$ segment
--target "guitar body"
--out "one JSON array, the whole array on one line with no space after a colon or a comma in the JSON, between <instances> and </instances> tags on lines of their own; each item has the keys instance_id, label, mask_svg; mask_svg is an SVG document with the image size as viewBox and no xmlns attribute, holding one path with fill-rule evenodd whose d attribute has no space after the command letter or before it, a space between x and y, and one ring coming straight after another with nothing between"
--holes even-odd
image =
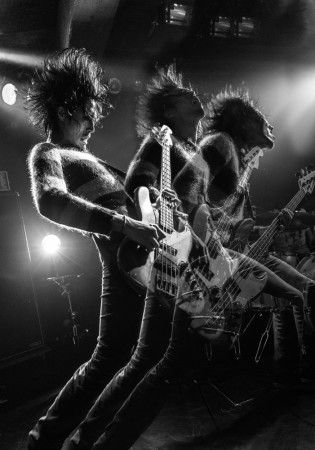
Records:
<instances>
[{"instance_id":1,"label":"guitar body","mask_svg":"<svg viewBox=\"0 0 315 450\"><path fill-rule=\"evenodd\" d=\"M193 240L191 232L186 223L182 220L178 220L175 229L168 233L166 233L166 237L161 241L159 249L148 253L145 248L127 238L122 243L118 252L118 264L121 271L127 280L138 293L144 294L147 289L154 291L155 289L169 295L176 295L178 284L177 271L171 269L166 280L159 277L160 267L162 263L160 251L163 247L163 257L167 259L167 263L163 258L163 265L167 264L173 267L179 267L182 263L187 263L193 244ZM149 191L146 187L141 187L136 191L135 198L135 203L139 219L147 223L159 223L159 211L155 209L150 200Z\"/></svg>"},{"instance_id":2,"label":"guitar body","mask_svg":"<svg viewBox=\"0 0 315 450\"><path fill-rule=\"evenodd\" d=\"M193 316L190 325L191 329L198 333L201 336L211 342L225 340L227 335L232 339L234 337L239 335L241 329L244 309L237 304L231 303L226 307L223 314L214 314L212 303L205 303L204 307L200 313Z\"/></svg>"},{"instance_id":3,"label":"guitar body","mask_svg":"<svg viewBox=\"0 0 315 450\"><path fill-rule=\"evenodd\" d=\"M243 312L250 299L255 298L263 289L266 283L267 277L266 273L260 269L254 268L240 256L234 266L227 262L219 262L224 255L221 250L218 256L218 261L210 259L210 268L214 270L213 276L205 271L201 271L202 278L195 269L195 276L199 285L204 284L202 289L203 295L203 301L190 302L194 308L189 309L187 304L186 308L192 316L191 327L204 337L210 340L220 338L222 333L229 334L236 339L239 334L241 328ZM207 205L201 205L195 215L193 228L197 235L208 245L215 235L212 219ZM273 237L278 229L279 215L269 226L252 247L247 249L245 253L253 259L259 261L269 247ZM302 171L299 181L299 191L290 201L285 208L293 212L306 194L313 191L315 183L315 172L307 168ZM234 240L239 243L247 240L247 236L251 231L254 223L249 219L240 223L234 234ZM222 281L229 272L226 268L230 268L231 274L222 285ZM222 221L224 230L228 228ZM180 306L185 307L185 302ZM187 303L189 299L184 297Z\"/></svg>"},{"instance_id":4,"label":"guitar body","mask_svg":"<svg viewBox=\"0 0 315 450\"><path fill-rule=\"evenodd\" d=\"M177 303L179 307L188 313L191 319L190 328L203 337L210 341L226 341L226 337L231 338L238 335L242 324L242 320L243 306L233 300L225 286L221 289L209 283L208 278L204 276L204 271L202 265L202 261L196 261L189 265L182 274L180 282L179 294L177 299ZM221 305L220 300L224 297L224 304Z\"/></svg>"},{"instance_id":5,"label":"guitar body","mask_svg":"<svg viewBox=\"0 0 315 450\"><path fill-rule=\"evenodd\" d=\"M267 280L267 276L266 272L259 270L254 269L250 269L245 276L243 272L241 275L238 271L233 275L233 280L237 287L235 295L233 301L238 304L244 308L247 306L249 301L254 299L261 293L265 286Z\"/></svg>"},{"instance_id":6,"label":"guitar body","mask_svg":"<svg viewBox=\"0 0 315 450\"><path fill-rule=\"evenodd\" d=\"M222 334L237 335L241 329L243 312L249 301L259 295L266 283L266 273L252 268L248 263L243 261L242 255L238 258L232 257L225 248L218 246L219 252L209 251L208 262L203 264L198 260L190 266L194 275L194 281L181 282L181 293L191 291L189 284L197 285L202 292L203 301L196 299L188 299L184 302L180 302L180 307L189 313L192 317L191 328L209 340L215 340L221 338ZM213 231L212 219L208 205L201 205L196 212L194 218L194 230L198 237L206 243L208 247L216 237ZM187 275L183 275L182 279L187 279Z\"/></svg>"},{"instance_id":7,"label":"guitar body","mask_svg":"<svg viewBox=\"0 0 315 450\"><path fill-rule=\"evenodd\" d=\"M220 287L215 280L219 279L212 271L204 270L202 262L196 261L187 268L182 275L180 285L180 292L178 298L179 307L187 312L192 317L191 328L210 341L222 338L226 334L232 337L238 335L242 325L242 319L243 313L247 306L249 301L258 296L264 288L267 278L265 272L258 270L247 270L240 261L236 261L236 264L242 264L241 274L237 268L232 276L228 274L224 284L221 276L220 283ZM200 291L198 295L195 294Z\"/></svg>"}]
</instances>

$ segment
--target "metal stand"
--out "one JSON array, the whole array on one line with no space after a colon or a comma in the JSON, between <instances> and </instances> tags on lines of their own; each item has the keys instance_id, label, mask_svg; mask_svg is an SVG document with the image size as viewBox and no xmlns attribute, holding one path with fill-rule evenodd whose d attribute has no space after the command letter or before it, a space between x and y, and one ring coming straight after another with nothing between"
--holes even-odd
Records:
<instances>
[{"instance_id":1,"label":"metal stand","mask_svg":"<svg viewBox=\"0 0 315 450\"><path fill-rule=\"evenodd\" d=\"M85 274L79 274L75 275L68 275L52 277L47 278L48 281L52 281L54 283L59 287L61 291L61 295L66 297L68 305L68 310L70 314L70 318L72 327L72 339L73 345L77 348L79 347L79 343L78 326L77 312L73 310L72 304L71 297L70 285L72 281L84 275Z\"/></svg>"},{"instance_id":2,"label":"metal stand","mask_svg":"<svg viewBox=\"0 0 315 450\"><path fill-rule=\"evenodd\" d=\"M207 385L211 387L215 391L229 404L232 410L236 410L248 405L255 401L255 398L249 398L239 402L235 401L225 392L220 388L210 379L207 380ZM206 343L206 356L209 362L211 361L212 357L212 347L211 343ZM231 409L222 409L222 412L230 413ZM234 350L236 358L238 360L238 353L234 347ZM208 403L205 399L204 395L201 396L203 397L208 409L209 407ZM237 343L233 342L232 347ZM198 384L200 389L202 387ZM237 333L237 337L239 336Z\"/></svg>"},{"instance_id":3,"label":"metal stand","mask_svg":"<svg viewBox=\"0 0 315 450\"><path fill-rule=\"evenodd\" d=\"M242 332L243 336L258 316L261 317L263 313L268 313L269 315L266 325L260 337L255 356L254 360L257 365L261 359L266 346L270 336L270 331L272 326L273 320L273 314L278 308L270 306L271 307L266 307L258 308L258 311L254 314L245 327Z\"/></svg>"}]
</instances>

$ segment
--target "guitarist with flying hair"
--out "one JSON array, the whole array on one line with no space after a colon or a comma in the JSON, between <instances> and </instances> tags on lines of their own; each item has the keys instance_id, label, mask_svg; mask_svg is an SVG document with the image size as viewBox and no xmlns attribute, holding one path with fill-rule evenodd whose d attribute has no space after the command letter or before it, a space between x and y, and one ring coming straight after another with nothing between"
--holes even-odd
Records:
<instances>
[{"instance_id":1,"label":"guitarist with flying hair","mask_svg":"<svg viewBox=\"0 0 315 450\"><path fill-rule=\"evenodd\" d=\"M80 366L60 392L44 416L40 418L29 434L28 449L49 450L60 449L64 441L83 419L104 387L126 362L137 337L141 317L142 303L125 282L118 269L116 261L117 249L123 237L127 236L145 247L150 251L158 245L158 240L165 235L156 225L150 225L127 217L126 200L123 184L124 174L98 158L88 150L88 141L105 113L109 112L108 92L101 66L83 49L69 48L47 58L42 68L35 72L26 100L31 122L44 134L44 139L31 150L28 160L33 198L36 209L42 217L62 227L91 236L96 244L102 266L102 287L98 342L90 360Z\"/></svg>"}]
</instances>

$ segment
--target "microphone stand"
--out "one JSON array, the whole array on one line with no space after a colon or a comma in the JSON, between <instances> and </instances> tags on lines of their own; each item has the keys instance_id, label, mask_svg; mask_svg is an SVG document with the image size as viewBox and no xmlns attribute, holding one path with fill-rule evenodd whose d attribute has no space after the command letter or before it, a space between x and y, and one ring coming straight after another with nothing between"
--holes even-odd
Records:
<instances>
[{"instance_id":1,"label":"microphone stand","mask_svg":"<svg viewBox=\"0 0 315 450\"><path fill-rule=\"evenodd\" d=\"M84 275L83 272L82 274L70 275L51 277L47 278L48 281L51 281L57 285L61 290L61 295L67 297L68 309L70 314L70 318L72 327L72 341L75 348L79 347L78 323L77 317L77 313L73 310L71 298L70 283L75 279L79 278Z\"/></svg>"}]
</instances>

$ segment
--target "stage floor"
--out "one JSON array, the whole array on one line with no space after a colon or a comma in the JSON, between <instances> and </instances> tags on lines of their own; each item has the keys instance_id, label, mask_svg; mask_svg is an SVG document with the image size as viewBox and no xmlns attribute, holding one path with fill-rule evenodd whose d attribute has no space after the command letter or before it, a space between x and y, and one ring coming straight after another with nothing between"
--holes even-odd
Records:
<instances>
[{"instance_id":1,"label":"stage floor","mask_svg":"<svg viewBox=\"0 0 315 450\"><path fill-rule=\"evenodd\" d=\"M136 450L169 450L190 449L199 450L206 449L243 450L313 450L315 446L315 385L301 386L282 391L276 390L263 380L249 378L243 373L235 379L222 384L213 385L209 379L175 384L172 394L158 417L132 448ZM22 405L2 407L0 446L1 450L20 450L25 449L27 432L51 402L58 390L50 391L27 401ZM230 395L230 401L224 395Z\"/></svg>"}]
</instances>

